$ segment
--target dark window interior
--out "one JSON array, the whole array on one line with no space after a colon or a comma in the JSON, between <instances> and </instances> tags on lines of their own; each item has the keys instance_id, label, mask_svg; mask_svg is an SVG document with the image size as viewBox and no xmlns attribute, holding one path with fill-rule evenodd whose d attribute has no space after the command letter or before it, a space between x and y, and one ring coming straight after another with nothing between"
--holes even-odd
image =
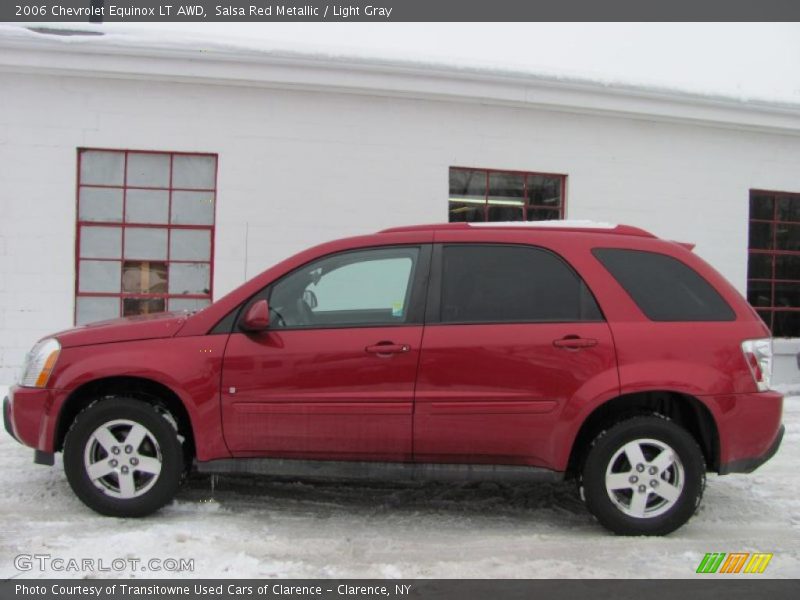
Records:
<instances>
[{"instance_id":1,"label":"dark window interior","mask_svg":"<svg viewBox=\"0 0 800 600\"><path fill-rule=\"evenodd\" d=\"M757 311L776 337L800 337L800 194L752 191L750 195L748 278L747 289L748 300Z\"/></svg>"},{"instance_id":2,"label":"dark window interior","mask_svg":"<svg viewBox=\"0 0 800 600\"><path fill-rule=\"evenodd\" d=\"M657 253L624 249L594 249L593 253L629 294L646 316L653 321L727 321L735 319L735 313L715 289L694 270L675 258Z\"/></svg>"},{"instance_id":3,"label":"dark window interior","mask_svg":"<svg viewBox=\"0 0 800 600\"><path fill-rule=\"evenodd\" d=\"M564 217L564 193L566 176L562 175L547 174L528 172L514 172L485 169L453 168L449 170L449 222L480 222L556 220Z\"/></svg>"},{"instance_id":4,"label":"dark window interior","mask_svg":"<svg viewBox=\"0 0 800 600\"><path fill-rule=\"evenodd\" d=\"M469 245L448 245L443 247L442 266L441 323L516 322L565 322L602 320L602 315L593 297L579 276L561 259L550 252L541 249L519 246Z\"/></svg>"}]
</instances>

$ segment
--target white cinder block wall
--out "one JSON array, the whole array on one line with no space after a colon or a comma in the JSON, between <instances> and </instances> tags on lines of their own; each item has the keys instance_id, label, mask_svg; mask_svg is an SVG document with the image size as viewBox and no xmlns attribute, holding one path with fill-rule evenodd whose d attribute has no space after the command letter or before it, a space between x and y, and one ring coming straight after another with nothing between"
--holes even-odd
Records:
<instances>
[{"instance_id":1,"label":"white cinder block wall","mask_svg":"<svg viewBox=\"0 0 800 600\"><path fill-rule=\"evenodd\" d=\"M12 382L27 350L40 336L72 326L74 305L77 147L147 150L210 152L219 154L214 290L215 299L281 258L319 241L404 224L447 220L448 167L457 166L554 172L568 175L567 216L633 224L668 238L697 243L696 251L744 291L746 279L749 189L800 191L800 136L727 127L444 100L419 99L360 94L96 77L0 72L0 383Z\"/></svg>"}]
</instances>

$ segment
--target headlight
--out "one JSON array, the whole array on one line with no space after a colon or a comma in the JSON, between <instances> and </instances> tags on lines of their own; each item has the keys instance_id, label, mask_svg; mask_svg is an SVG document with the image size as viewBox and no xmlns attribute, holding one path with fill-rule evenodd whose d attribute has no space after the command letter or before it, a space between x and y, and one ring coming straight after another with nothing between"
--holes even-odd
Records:
<instances>
[{"instance_id":1,"label":"headlight","mask_svg":"<svg viewBox=\"0 0 800 600\"><path fill-rule=\"evenodd\" d=\"M54 368L61 349L59 342L53 338L47 338L37 343L31 350L26 357L19 382L22 387L34 387L41 388L45 387Z\"/></svg>"}]
</instances>

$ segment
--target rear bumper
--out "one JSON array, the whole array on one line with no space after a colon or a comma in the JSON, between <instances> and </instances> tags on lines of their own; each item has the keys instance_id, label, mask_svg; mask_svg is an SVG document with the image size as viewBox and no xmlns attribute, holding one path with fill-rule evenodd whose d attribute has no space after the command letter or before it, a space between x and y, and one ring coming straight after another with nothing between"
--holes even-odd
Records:
<instances>
[{"instance_id":1,"label":"rear bumper","mask_svg":"<svg viewBox=\"0 0 800 600\"><path fill-rule=\"evenodd\" d=\"M784 432L782 423L783 395L773 391L721 396L716 397L717 419L720 447L720 458L718 472L722 474L751 472L769 460L779 449Z\"/></svg>"},{"instance_id":2,"label":"rear bumper","mask_svg":"<svg viewBox=\"0 0 800 600\"><path fill-rule=\"evenodd\" d=\"M734 473L748 473L752 472L769 460L777 453L784 435L785 428L782 424L775 440L768 450L760 456L751 458L740 459L720 466L719 474L722 475Z\"/></svg>"}]
</instances>

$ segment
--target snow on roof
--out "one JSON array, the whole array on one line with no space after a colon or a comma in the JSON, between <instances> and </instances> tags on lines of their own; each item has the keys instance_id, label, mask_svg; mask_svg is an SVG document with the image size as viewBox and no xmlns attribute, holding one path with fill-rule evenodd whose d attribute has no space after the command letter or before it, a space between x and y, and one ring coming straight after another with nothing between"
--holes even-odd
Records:
<instances>
[{"instance_id":1,"label":"snow on roof","mask_svg":"<svg viewBox=\"0 0 800 600\"><path fill-rule=\"evenodd\" d=\"M533 84L609 90L623 94L646 94L663 98L699 98L705 101L800 109L800 28L795 24L680 24L456 23L434 24L394 23L280 23L118 24L46 23L42 24L0 24L0 45L68 47L78 52L195 58L269 62L285 60L392 70L425 71L431 75L493 78L527 81ZM742 44L742 36L759 36L759 45Z\"/></svg>"}]
</instances>

